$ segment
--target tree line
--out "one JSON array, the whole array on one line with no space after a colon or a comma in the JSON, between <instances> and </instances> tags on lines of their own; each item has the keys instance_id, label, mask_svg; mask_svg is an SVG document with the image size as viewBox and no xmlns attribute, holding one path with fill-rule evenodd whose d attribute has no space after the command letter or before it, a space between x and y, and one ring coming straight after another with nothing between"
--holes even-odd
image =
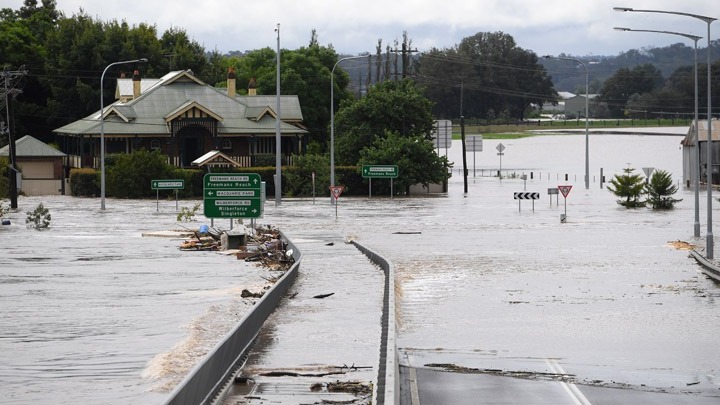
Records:
<instances>
[{"instance_id":1,"label":"tree line","mask_svg":"<svg viewBox=\"0 0 720 405\"><path fill-rule=\"evenodd\" d=\"M379 164L402 160L401 152L389 157L387 150L410 151L406 172L414 161L434 169L420 171L433 173L420 181L445 177L442 166L450 163L426 157L434 119L479 118L490 121L523 119L538 112L538 107L559 102L552 77L548 72L548 59L542 62L534 52L519 47L511 35L501 32L478 33L451 47L420 52L412 48L412 41L406 31L400 40L385 44L378 39L374 54L368 53L339 64L343 57L331 46L320 45L314 29L306 46L293 50L281 49L281 84L283 93L298 95L308 133L308 154L328 155L330 139L330 84L334 86L332 105L337 112L338 163L353 165L364 162ZM239 94L243 94L253 81L259 94L276 94L276 51L268 47L243 53L223 55L216 51L207 51L183 29L175 27L159 33L155 26L146 24L130 26L124 21L100 21L80 11L68 17L56 9L56 0L26 0L18 10L0 9L0 61L4 70L21 69L27 72L17 87L22 90L15 103L16 135L29 134L47 142L52 140L53 129L82 118L99 109L101 72L112 62L147 57L148 63L115 67L103 83L106 106L114 100L115 80L106 80L124 71L128 76L138 67L143 77L160 77L173 70L189 69L204 82L217 87L225 87L228 68L235 68ZM593 87L599 93L592 103L595 116L619 118L660 112L682 114L692 111L693 101L692 60L665 79L661 70L651 63L619 68L601 82L594 76ZM706 67L700 63L700 106L706 95L704 81ZM713 74L713 89L717 87L720 76ZM0 136L0 146L7 144L7 137ZM612 67L613 63L605 61L603 66ZM720 71L717 61L712 71Z\"/></svg>"}]
</instances>

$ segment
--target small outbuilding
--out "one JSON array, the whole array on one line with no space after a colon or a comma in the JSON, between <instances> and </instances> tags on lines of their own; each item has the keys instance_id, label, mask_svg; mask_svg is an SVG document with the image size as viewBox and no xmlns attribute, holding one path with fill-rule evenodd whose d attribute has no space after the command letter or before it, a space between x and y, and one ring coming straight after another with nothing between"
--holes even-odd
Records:
<instances>
[{"instance_id":1,"label":"small outbuilding","mask_svg":"<svg viewBox=\"0 0 720 405\"><path fill-rule=\"evenodd\" d=\"M708 120L699 120L697 128L698 136L695 136L695 124L691 125L686 136L681 142L683 153L683 178L690 184L694 183L695 176L695 172L694 168L696 164L695 148L699 147L699 181L707 184L707 178L706 174L707 168L707 148ZM720 121L713 119L711 132L712 140L711 158L712 184L720 184L720 141Z\"/></svg>"},{"instance_id":2,"label":"small outbuilding","mask_svg":"<svg viewBox=\"0 0 720 405\"><path fill-rule=\"evenodd\" d=\"M15 141L16 151L16 163L21 175L18 182L18 190L27 196L52 195L64 195L64 182L65 176L63 165L66 154L48 145L29 135L27 135ZM9 145L0 149L0 156L9 157Z\"/></svg>"}]
</instances>

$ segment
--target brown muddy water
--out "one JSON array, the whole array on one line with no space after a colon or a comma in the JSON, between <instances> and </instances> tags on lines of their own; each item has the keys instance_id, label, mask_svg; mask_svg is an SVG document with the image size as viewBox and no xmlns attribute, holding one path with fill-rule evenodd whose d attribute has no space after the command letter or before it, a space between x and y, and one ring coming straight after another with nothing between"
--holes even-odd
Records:
<instances>
[{"instance_id":1,"label":"brown muddy water","mask_svg":"<svg viewBox=\"0 0 720 405\"><path fill-rule=\"evenodd\" d=\"M705 239L693 240L693 191L682 186L680 136L591 136L591 189L584 190L584 137L571 135L485 142L484 151L475 154L477 169L498 170L497 143L504 143L503 170L537 174L525 183L517 177L472 177L473 154L467 155L470 167L469 192L463 194L463 181L456 169L462 165L457 144L447 152L456 167L447 195L390 199L386 196L340 198L337 210L325 199L284 200L280 207L268 200L262 222L279 226L290 238L326 232L356 238L393 261L397 272L399 343L405 364L453 363L461 367L491 367L510 370L533 368L527 364L551 359L581 379L709 393L719 391L720 351L715 350L720 321L719 285L707 279L687 253L669 243L679 240L702 245ZM0 383L5 403L160 403L174 383L243 316L252 303L240 297L242 288L263 285L262 270L218 254L178 251L179 240L141 237L142 232L177 228L174 202L162 202L159 214L153 201L108 201L108 211L99 211L99 200L67 197L21 197L20 212L9 215L14 225L0 228L0 303ZM600 166L608 179L629 165L636 168L653 167L670 171L681 186L677 196L683 199L673 211L657 212L649 209L627 210L615 204L615 197L596 181ZM42 201L53 215L51 227L43 232L24 228L24 210L33 210ZM547 196L547 189L563 184L574 185L566 201ZM522 191L541 192L540 200L517 202L512 193ZM700 219L705 234L706 200L701 193ZM560 214L567 210L567 223L560 223ZM194 226L209 222L200 217Z\"/></svg>"}]
</instances>

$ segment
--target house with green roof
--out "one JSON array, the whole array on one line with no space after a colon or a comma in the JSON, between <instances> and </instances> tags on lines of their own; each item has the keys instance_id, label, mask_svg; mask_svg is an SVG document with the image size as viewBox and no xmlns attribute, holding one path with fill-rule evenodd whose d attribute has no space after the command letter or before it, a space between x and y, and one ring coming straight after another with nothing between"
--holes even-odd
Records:
<instances>
[{"instance_id":1,"label":"house with green roof","mask_svg":"<svg viewBox=\"0 0 720 405\"><path fill-rule=\"evenodd\" d=\"M19 191L26 195L32 196L45 195L59 195L64 194L64 176L63 162L66 154L48 145L29 135L27 135L15 141L15 150L16 164L19 171L18 182L17 181ZM0 149L0 156L9 158L9 144Z\"/></svg>"},{"instance_id":2,"label":"house with green roof","mask_svg":"<svg viewBox=\"0 0 720 405\"><path fill-rule=\"evenodd\" d=\"M294 95L280 95L280 110L278 115L276 96L255 95L254 87L248 90L248 95L236 95L235 71L228 70L226 89L219 89L202 82L189 70L173 71L158 79L142 79L137 69L131 78L119 78L116 86L115 101L100 111L54 130L58 137L61 147L68 155L68 165L72 168L100 168L101 118L107 154L131 152L138 149L157 150L167 156L169 163L178 167L193 167L192 162L209 152L217 150L234 160L241 167L255 166L259 157L265 156L274 158L276 153L276 125L279 118L283 164L287 164L291 155L302 153L305 149L306 130L298 97Z\"/></svg>"}]
</instances>

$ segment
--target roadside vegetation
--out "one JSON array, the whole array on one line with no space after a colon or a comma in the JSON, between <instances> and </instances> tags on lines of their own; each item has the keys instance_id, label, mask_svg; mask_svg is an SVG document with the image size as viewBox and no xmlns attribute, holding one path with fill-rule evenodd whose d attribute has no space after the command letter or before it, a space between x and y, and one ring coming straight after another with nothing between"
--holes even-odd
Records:
<instances>
[{"instance_id":1,"label":"roadside vegetation","mask_svg":"<svg viewBox=\"0 0 720 405\"><path fill-rule=\"evenodd\" d=\"M648 180L640 174L635 172L635 168L629 167L624 169L622 174L615 175L611 180L607 188L611 192L616 196L620 197L617 201L618 204L627 208L640 208L649 205L654 209L671 209L681 199L675 199L673 196L678 190L669 172L662 170L655 170Z\"/></svg>"},{"instance_id":2,"label":"roadside vegetation","mask_svg":"<svg viewBox=\"0 0 720 405\"><path fill-rule=\"evenodd\" d=\"M336 183L344 185L348 194L363 193L369 182L358 173L363 164L395 164L400 167L395 192L404 193L411 184L440 183L447 179L449 162L435 155L431 146L432 120L440 118L458 121L461 114L465 116L466 134L481 134L487 138L509 139L529 136L532 129L583 129L586 120L568 113L563 120L542 120L540 115L559 102L558 90L583 94L585 77L567 61L540 58L531 50L520 48L511 35L503 32L478 32L446 47L399 54L397 48L412 49L412 40L406 31L392 43L367 44L373 51L348 59L331 45L321 45L316 30L310 31L305 47L281 50L281 84L283 93L297 95L302 102L303 125L308 129L305 157L293 156L294 165L283 169L283 193L290 196L328 195L331 123L330 104L335 108ZM0 8L0 57L6 70L29 71L22 79L23 97L15 104L15 134L27 134L51 143L52 130L96 112L101 91L99 77L109 62L144 57L149 61L139 68L143 77L156 78L176 69L190 69L204 82L219 88L226 86L229 67L237 72L237 94L246 94L249 83L255 83L257 94L276 94L276 53L271 47L227 54L207 50L181 28L174 27L160 33L151 22L133 26L117 20L101 21L80 10L71 16L58 11L55 0L27 0L18 9ZM590 128L689 125L694 100L690 46L675 46L651 51L652 59L633 51L590 65L590 93L598 95L590 101ZM202 191L202 171L171 168L150 152L136 151L128 155L108 156L107 194L119 198L142 198L154 196L148 180L160 178L184 178L187 189L180 192L180 197L194 197ZM73 195L99 195L98 171L72 170L71 179ZM271 195L274 190L272 163L252 169L261 174ZM105 80L105 101L112 102L115 82ZM0 148L9 142L4 130L0 131ZM701 78L709 67L700 63L698 73ZM713 88L720 86L720 74L713 77ZM7 187L0 175L0 196ZM386 188L385 181L372 186ZM453 138L460 138L457 126ZM333 100L328 90L333 84ZM718 60L711 68L720 69Z\"/></svg>"}]
</instances>

